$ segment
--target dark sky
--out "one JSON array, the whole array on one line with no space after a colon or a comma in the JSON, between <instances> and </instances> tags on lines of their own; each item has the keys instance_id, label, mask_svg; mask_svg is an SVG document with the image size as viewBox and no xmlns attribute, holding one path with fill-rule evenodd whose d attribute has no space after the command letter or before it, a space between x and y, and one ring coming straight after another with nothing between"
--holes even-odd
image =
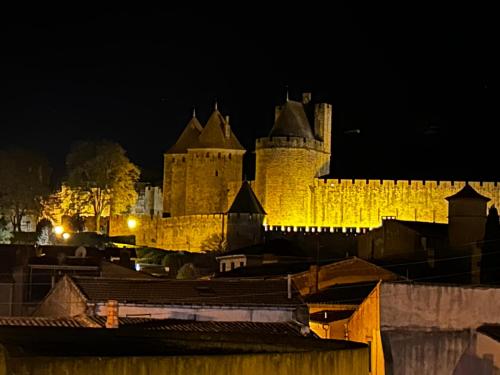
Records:
<instances>
[{"instance_id":1,"label":"dark sky","mask_svg":"<svg viewBox=\"0 0 500 375\"><path fill-rule=\"evenodd\" d=\"M499 44L494 32L494 10L476 3L438 5L422 3L381 5L379 1L358 6L346 1L317 4L309 8L288 3L273 10L250 3L239 3L232 7L212 5L208 7L164 7L38 8L13 9L2 12L0 27L2 38L0 119L2 126L1 147L16 145L40 150L48 156L59 178L64 172L64 159L72 142L80 139L105 138L119 142L133 161L146 170L145 176L161 175L162 155L173 143L184 127L194 105L203 123L207 118L217 97L221 113L230 115L234 131L247 149L253 150L255 138L266 134L272 126L274 105L283 102L287 85L292 99L299 99L302 91L312 91L314 99L332 102L334 110L333 133L333 174L345 177L473 179L500 179L497 138L492 134L498 125L498 87L492 71L499 66L494 56ZM351 129L361 129L361 134L345 133Z\"/></svg>"}]
</instances>

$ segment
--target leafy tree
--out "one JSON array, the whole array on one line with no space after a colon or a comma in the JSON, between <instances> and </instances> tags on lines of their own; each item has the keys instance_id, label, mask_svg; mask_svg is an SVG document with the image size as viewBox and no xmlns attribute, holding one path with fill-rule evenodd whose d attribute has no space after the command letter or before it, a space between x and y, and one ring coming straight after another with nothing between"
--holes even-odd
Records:
<instances>
[{"instance_id":1,"label":"leafy tree","mask_svg":"<svg viewBox=\"0 0 500 375\"><path fill-rule=\"evenodd\" d=\"M66 163L68 171L68 186L77 192L78 204L87 204L91 206L95 220L95 227L98 232L100 228L100 220L107 209L112 214L118 214L126 212L137 201L137 194L134 187L139 178L140 173L139 168L129 161L125 154L125 150L118 144L110 141L97 141L95 142L80 142L74 145L67 158Z\"/></svg>"},{"instance_id":2,"label":"leafy tree","mask_svg":"<svg viewBox=\"0 0 500 375\"><path fill-rule=\"evenodd\" d=\"M10 219L14 232L22 232L21 225L23 217L29 214L39 217L41 210L41 202L44 196L48 195L49 191L49 179L51 171L48 162L43 156L31 151L20 149L9 149L0 151L0 207L4 215Z\"/></svg>"},{"instance_id":3,"label":"leafy tree","mask_svg":"<svg viewBox=\"0 0 500 375\"><path fill-rule=\"evenodd\" d=\"M0 217L0 243L2 244L6 244L10 243L10 240L13 236L11 232L8 228L8 224L7 219L6 221L4 217Z\"/></svg>"},{"instance_id":4,"label":"leafy tree","mask_svg":"<svg viewBox=\"0 0 500 375\"><path fill-rule=\"evenodd\" d=\"M185 280L194 280L200 277L200 273L198 269L193 263L185 263L179 270L177 274L176 279Z\"/></svg>"}]
</instances>

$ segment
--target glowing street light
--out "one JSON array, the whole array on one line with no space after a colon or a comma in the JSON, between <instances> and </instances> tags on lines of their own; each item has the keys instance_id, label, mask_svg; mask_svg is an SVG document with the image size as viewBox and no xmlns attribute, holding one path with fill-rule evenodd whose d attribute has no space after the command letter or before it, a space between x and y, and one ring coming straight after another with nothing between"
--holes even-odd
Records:
<instances>
[{"instance_id":1,"label":"glowing street light","mask_svg":"<svg viewBox=\"0 0 500 375\"><path fill-rule=\"evenodd\" d=\"M71 236L69 233L65 232L62 234L62 236L64 240L68 240Z\"/></svg>"},{"instance_id":2,"label":"glowing street light","mask_svg":"<svg viewBox=\"0 0 500 375\"><path fill-rule=\"evenodd\" d=\"M59 225L54 227L54 231L56 235L59 235L63 234L64 230L63 226Z\"/></svg>"},{"instance_id":3,"label":"glowing street light","mask_svg":"<svg viewBox=\"0 0 500 375\"><path fill-rule=\"evenodd\" d=\"M136 228L137 225L137 221L135 219L131 218L129 218L127 222L128 228L131 229L132 229Z\"/></svg>"}]
</instances>

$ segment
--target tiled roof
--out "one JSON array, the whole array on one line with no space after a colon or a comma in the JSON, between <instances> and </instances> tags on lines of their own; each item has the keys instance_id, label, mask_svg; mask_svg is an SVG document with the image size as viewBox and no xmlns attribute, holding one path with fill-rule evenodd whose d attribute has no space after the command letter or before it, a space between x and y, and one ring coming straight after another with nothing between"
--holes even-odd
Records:
<instances>
[{"instance_id":1,"label":"tiled roof","mask_svg":"<svg viewBox=\"0 0 500 375\"><path fill-rule=\"evenodd\" d=\"M0 326L5 327L42 327L77 328L95 328L100 326L88 320L84 317L66 318L59 318L37 317L0 317Z\"/></svg>"},{"instance_id":2,"label":"tiled roof","mask_svg":"<svg viewBox=\"0 0 500 375\"><path fill-rule=\"evenodd\" d=\"M193 116L177 141L166 153L169 154L173 154L186 153L188 148L194 144L197 140L203 129L197 118Z\"/></svg>"},{"instance_id":3,"label":"tiled roof","mask_svg":"<svg viewBox=\"0 0 500 375\"><path fill-rule=\"evenodd\" d=\"M314 139L313 133L302 103L294 101L287 101L281 109L280 113L268 137L284 137L282 136L298 137L310 139Z\"/></svg>"},{"instance_id":4,"label":"tiled roof","mask_svg":"<svg viewBox=\"0 0 500 375\"><path fill-rule=\"evenodd\" d=\"M160 319L129 317L119 317L119 327L149 331L175 332L192 333L227 333L261 335L312 336L308 327L294 321L286 322L274 322L270 323L258 322L237 322L201 321L170 319ZM27 317L4 318L0 316L0 327L61 328L106 328L106 316L90 316L82 315L71 318Z\"/></svg>"},{"instance_id":5,"label":"tiled roof","mask_svg":"<svg viewBox=\"0 0 500 375\"><path fill-rule=\"evenodd\" d=\"M480 194L473 188L468 184L466 184L460 191L453 195L446 198L447 201L458 199L475 199L479 200L490 201L490 198L484 196Z\"/></svg>"},{"instance_id":6,"label":"tiled roof","mask_svg":"<svg viewBox=\"0 0 500 375\"><path fill-rule=\"evenodd\" d=\"M218 110L215 110L210 117L206 125L203 129L196 142L195 142L188 148L212 148L221 149L240 150L244 150L240 143L229 126L229 135L227 138L224 132L227 124L224 118Z\"/></svg>"},{"instance_id":7,"label":"tiled roof","mask_svg":"<svg viewBox=\"0 0 500 375\"><path fill-rule=\"evenodd\" d=\"M158 319L120 318L119 322L120 326L132 327L152 331L184 332L213 333L257 334L276 335L308 336L310 333L307 327L297 322L274 322L270 323L260 322L214 321L202 321L171 319ZM91 317L99 325L105 327L106 317Z\"/></svg>"},{"instance_id":8,"label":"tiled roof","mask_svg":"<svg viewBox=\"0 0 500 375\"><path fill-rule=\"evenodd\" d=\"M250 185L247 181L243 181L242 185L231 206L228 213L249 213L256 214L265 215L265 211L253 191Z\"/></svg>"},{"instance_id":9,"label":"tiled roof","mask_svg":"<svg viewBox=\"0 0 500 375\"><path fill-rule=\"evenodd\" d=\"M349 318L353 314L355 310L323 310L310 314L309 320L313 322L328 323L345 319Z\"/></svg>"},{"instance_id":10,"label":"tiled roof","mask_svg":"<svg viewBox=\"0 0 500 375\"><path fill-rule=\"evenodd\" d=\"M314 304L318 303L325 304L358 305L369 295L378 282L362 282L360 283L335 285L319 291L304 298L308 304Z\"/></svg>"},{"instance_id":11,"label":"tiled roof","mask_svg":"<svg viewBox=\"0 0 500 375\"><path fill-rule=\"evenodd\" d=\"M72 280L82 293L91 301L106 301L112 299L117 300L121 303L152 304L225 305L252 306L256 305L263 306L296 306L303 303L300 298L297 291L293 290L291 299L287 299L287 280L281 280L152 280L128 279L115 279L84 277L73 277Z\"/></svg>"}]
</instances>

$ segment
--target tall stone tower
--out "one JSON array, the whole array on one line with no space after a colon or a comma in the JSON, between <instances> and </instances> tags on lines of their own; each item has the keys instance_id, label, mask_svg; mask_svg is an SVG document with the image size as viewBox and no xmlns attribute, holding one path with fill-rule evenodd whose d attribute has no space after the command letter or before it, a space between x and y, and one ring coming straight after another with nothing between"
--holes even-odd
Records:
<instances>
[{"instance_id":1,"label":"tall stone tower","mask_svg":"<svg viewBox=\"0 0 500 375\"><path fill-rule=\"evenodd\" d=\"M175 144L164 154L163 194L163 212L170 216L178 216L185 215L187 166L189 162L188 159L188 148L196 142L203 129L193 111L193 116Z\"/></svg>"},{"instance_id":2,"label":"tall stone tower","mask_svg":"<svg viewBox=\"0 0 500 375\"><path fill-rule=\"evenodd\" d=\"M226 212L228 208L228 193L231 185L242 183L242 159L245 151L232 131L229 122L229 118L224 118L216 107L203 129L195 117L191 120L175 145L165 154L164 169L164 211L173 216L222 213Z\"/></svg>"},{"instance_id":3,"label":"tall stone tower","mask_svg":"<svg viewBox=\"0 0 500 375\"><path fill-rule=\"evenodd\" d=\"M228 249L234 249L257 244L263 242L263 229L262 225L265 217L265 212L263 208L254 193L250 185L247 181L243 181L240 189L227 213L227 237Z\"/></svg>"},{"instance_id":4,"label":"tall stone tower","mask_svg":"<svg viewBox=\"0 0 500 375\"><path fill-rule=\"evenodd\" d=\"M311 102L311 93L304 93L302 102L287 100L285 104L276 108L274 125L267 137L258 139L256 143L256 177L255 181L256 193L259 199L267 213L267 225L312 225L310 215L311 199L311 189L314 178L329 174L330 168L331 144L331 128L332 108L330 104L323 103L314 105Z\"/></svg>"},{"instance_id":5,"label":"tall stone tower","mask_svg":"<svg viewBox=\"0 0 500 375\"><path fill-rule=\"evenodd\" d=\"M448 213L448 236L450 248L466 256L471 256L470 261L470 268L472 281L478 283L480 279L480 259L482 242L484 238L487 215L487 203L490 199L480 194L476 191L467 183L465 187L455 194L446 198L449 204Z\"/></svg>"}]
</instances>

